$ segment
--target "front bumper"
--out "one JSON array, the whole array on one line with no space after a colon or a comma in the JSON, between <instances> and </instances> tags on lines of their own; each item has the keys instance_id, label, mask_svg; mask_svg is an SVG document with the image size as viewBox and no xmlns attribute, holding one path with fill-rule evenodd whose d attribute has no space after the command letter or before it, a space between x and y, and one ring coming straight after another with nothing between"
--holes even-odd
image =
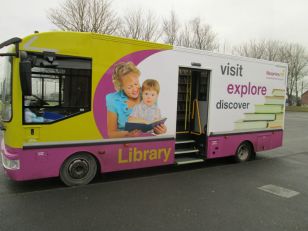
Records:
<instances>
[{"instance_id":1,"label":"front bumper","mask_svg":"<svg viewBox=\"0 0 308 231\"><path fill-rule=\"evenodd\" d=\"M18 181L23 180L24 180L21 171L21 165L20 156L18 152L14 152L16 151L14 149L10 150L10 148L7 148L4 143L4 140L2 140L1 145L1 154L2 164L4 168L4 170L6 174L10 179Z\"/></svg>"}]
</instances>

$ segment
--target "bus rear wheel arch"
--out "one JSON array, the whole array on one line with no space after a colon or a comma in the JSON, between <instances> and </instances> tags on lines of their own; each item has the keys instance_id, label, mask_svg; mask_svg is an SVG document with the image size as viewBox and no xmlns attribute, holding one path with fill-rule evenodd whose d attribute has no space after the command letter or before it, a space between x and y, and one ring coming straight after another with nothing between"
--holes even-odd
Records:
<instances>
[{"instance_id":1,"label":"bus rear wheel arch","mask_svg":"<svg viewBox=\"0 0 308 231\"><path fill-rule=\"evenodd\" d=\"M70 186L74 186L85 185L91 182L96 175L97 174L98 166L96 159L89 153L83 152L79 152L81 153L76 153L67 158L62 165L60 171L60 178L65 185Z\"/></svg>"},{"instance_id":2,"label":"bus rear wheel arch","mask_svg":"<svg viewBox=\"0 0 308 231\"><path fill-rule=\"evenodd\" d=\"M234 158L236 162L245 162L251 160L255 157L255 154L253 146L249 141L243 141L238 147L235 154Z\"/></svg>"}]
</instances>

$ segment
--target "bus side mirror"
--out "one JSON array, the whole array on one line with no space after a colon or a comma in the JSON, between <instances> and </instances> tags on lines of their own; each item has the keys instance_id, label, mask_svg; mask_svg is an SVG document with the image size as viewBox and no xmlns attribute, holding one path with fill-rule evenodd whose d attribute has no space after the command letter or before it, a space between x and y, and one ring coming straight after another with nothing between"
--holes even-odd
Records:
<instances>
[{"instance_id":1,"label":"bus side mirror","mask_svg":"<svg viewBox=\"0 0 308 231\"><path fill-rule=\"evenodd\" d=\"M32 64L31 66L31 61L25 60L20 62L20 78L21 86L23 94L23 95L28 96L32 95L32 91L31 74L31 70Z\"/></svg>"}]
</instances>

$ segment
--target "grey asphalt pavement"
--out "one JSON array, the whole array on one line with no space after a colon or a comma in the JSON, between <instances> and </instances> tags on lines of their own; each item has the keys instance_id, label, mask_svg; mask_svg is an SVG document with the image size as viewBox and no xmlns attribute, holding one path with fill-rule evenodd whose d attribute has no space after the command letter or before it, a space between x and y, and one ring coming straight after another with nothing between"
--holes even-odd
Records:
<instances>
[{"instance_id":1,"label":"grey asphalt pavement","mask_svg":"<svg viewBox=\"0 0 308 231\"><path fill-rule=\"evenodd\" d=\"M83 187L71 188L64 187L58 179L50 179L41 181L21 182L13 182L9 180L0 171L0 230L90 230L126 230L141 231L154 230L235 230L269 230L273 231L290 230L308 231L308 113L286 113L286 130L284 140L284 146L275 150L259 153L256 160L241 164L234 164L228 159L214 160L207 163L188 166L155 168L108 174L97 178L92 184ZM258 189L268 185L283 187L286 191L275 187L274 194ZM290 192L299 193L291 198L283 197L282 192Z\"/></svg>"}]
</instances>

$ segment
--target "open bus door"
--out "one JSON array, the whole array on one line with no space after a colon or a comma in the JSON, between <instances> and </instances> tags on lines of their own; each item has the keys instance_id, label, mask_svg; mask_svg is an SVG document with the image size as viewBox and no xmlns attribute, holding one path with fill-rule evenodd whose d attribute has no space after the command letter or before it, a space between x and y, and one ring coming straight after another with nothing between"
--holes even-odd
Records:
<instances>
[{"instance_id":1,"label":"open bus door","mask_svg":"<svg viewBox=\"0 0 308 231\"><path fill-rule=\"evenodd\" d=\"M206 150L205 146L206 142L206 132L208 113L208 93L210 72L209 70L192 68L181 67L179 68L178 87L177 114L177 130L176 153L177 164L184 164L204 161L206 154Z\"/></svg>"}]
</instances>

